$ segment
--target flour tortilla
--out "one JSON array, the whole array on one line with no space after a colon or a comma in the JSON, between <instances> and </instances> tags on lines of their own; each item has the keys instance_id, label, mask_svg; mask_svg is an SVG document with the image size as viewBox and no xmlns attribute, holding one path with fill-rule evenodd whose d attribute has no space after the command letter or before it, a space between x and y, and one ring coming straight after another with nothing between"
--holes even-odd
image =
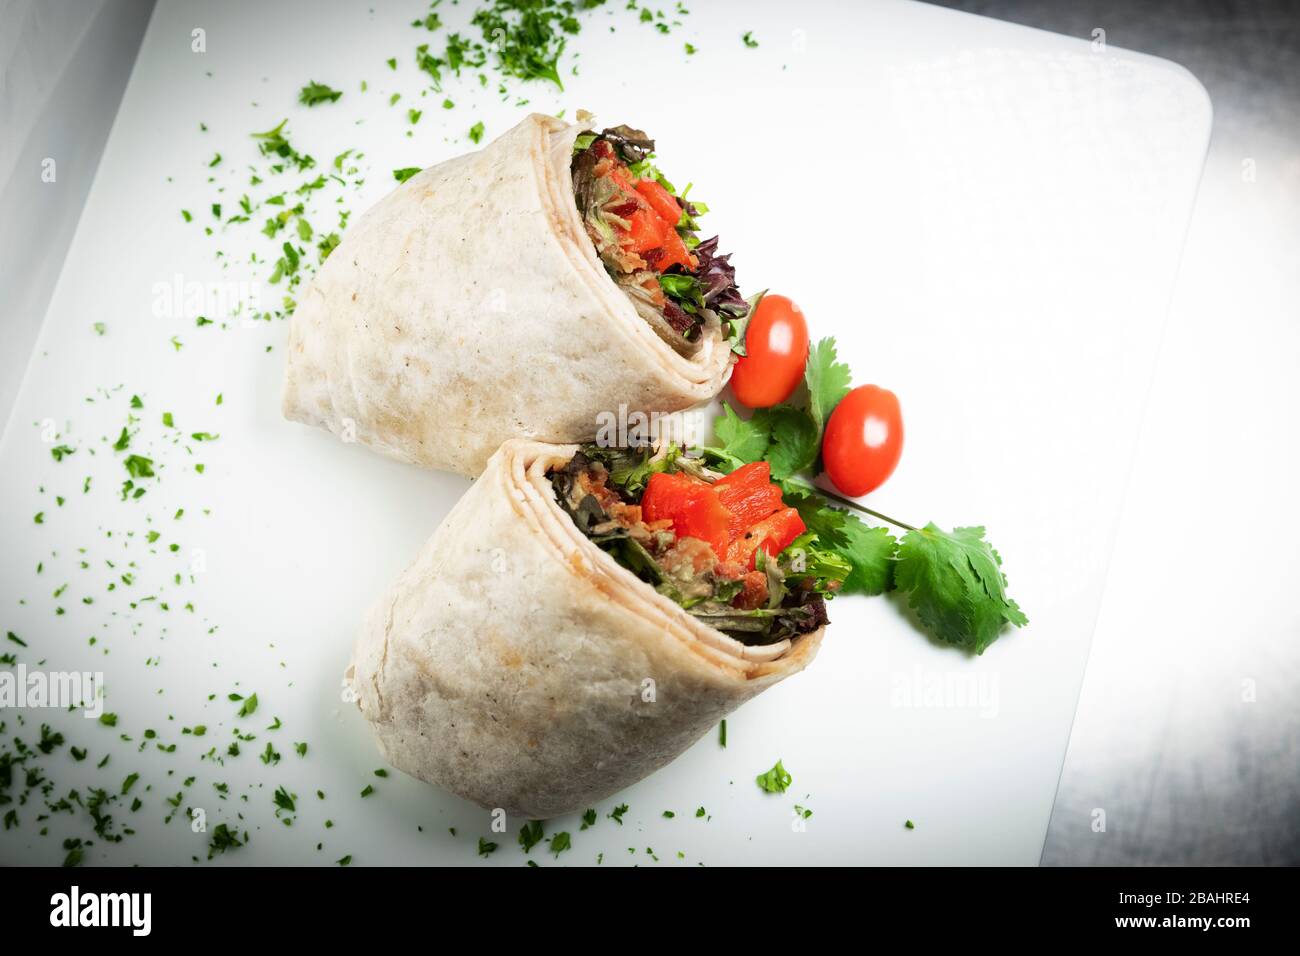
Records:
<instances>
[{"instance_id":1,"label":"flour tortilla","mask_svg":"<svg viewBox=\"0 0 1300 956\"><path fill-rule=\"evenodd\" d=\"M481 150L428 168L401 185L360 218L310 282L291 320L282 401L284 415L413 464L475 476L504 439L518 437L553 442L588 441L597 435L599 413L619 410L673 413L710 399L722 388L730 371L730 351L715 323L705 330L701 346L691 358L678 354L656 334L606 272L577 212L570 169L573 144L585 127L535 113Z\"/></svg>"},{"instance_id":2,"label":"flour tortilla","mask_svg":"<svg viewBox=\"0 0 1300 956\"><path fill-rule=\"evenodd\" d=\"M512 815L542 819L584 809L643 778L672 760L740 704L809 664L818 649L824 629L770 646L748 647L695 619L627 571L587 539L556 502L547 471L567 464L578 448L511 440L492 457L484 472L367 617L346 677L385 757L393 766L488 808L502 808Z\"/></svg>"}]
</instances>

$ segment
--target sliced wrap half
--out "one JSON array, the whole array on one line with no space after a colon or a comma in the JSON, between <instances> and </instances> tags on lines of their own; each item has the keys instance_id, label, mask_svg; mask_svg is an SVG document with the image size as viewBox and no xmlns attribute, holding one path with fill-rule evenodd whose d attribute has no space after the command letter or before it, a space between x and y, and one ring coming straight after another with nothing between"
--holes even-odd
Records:
<instances>
[{"instance_id":1,"label":"sliced wrap half","mask_svg":"<svg viewBox=\"0 0 1300 956\"><path fill-rule=\"evenodd\" d=\"M764 646L747 646L701 622L618 564L584 535L558 503L547 472L570 462L578 448L511 440L492 457L483 473L367 617L346 677L384 755L393 766L488 808L539 819L583 809L663 767L743 702L808 665L818 649L824 628Z\"/></svg>"},{"instance_id":2,"label":"sliced wrap half","mask_svg":"<svg viewBox=\"0 0 1300 956\"><path fill-rule=\"evenodd\" d=\"M679 354L661 338L612 279L599 259L577 208L570 165L581 126L534 113L482 150L430 167L402 184L361 217L308 285L291 320L282 404L286 418L320 427L406 462L475 476L504 439L516 437L556 442L591 440L598 430L597 416L626 404L631 411L675 412L710 398L722 388L729 371L730 350L716 324L705 329L692 355Z\"/></svg>"}]
</instances>

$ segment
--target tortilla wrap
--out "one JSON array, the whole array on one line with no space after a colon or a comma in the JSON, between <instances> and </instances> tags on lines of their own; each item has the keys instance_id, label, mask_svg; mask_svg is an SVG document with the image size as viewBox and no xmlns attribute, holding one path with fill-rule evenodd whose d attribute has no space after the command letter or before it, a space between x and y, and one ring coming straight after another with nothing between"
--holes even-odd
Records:
<instances>
[{"instance_id":1,"label":"tortilla wrap","mask_svg":"<svg viewBox=\"0 0 1300 956\"><path fill-rule=\"evenodd\" d=\"M556 501L547 471L567 463L578 449L512 439L499 448L480 477L366 618L346 677L385 757L394 767L486 807L539 820L583 809L643 778L671 761L740 704L809 664L818 649L823 629L769 646L747 646L702 623L626 570L584 536Z\"/></svg>"},{"instance_id":2,"label":"tortilla wrap","mask_svg":"<svg viewBox=\"0 0 1300 956\"><path fill-rule=\"evenodd\" d=\"M518 437L553 442L588 441L598 434L597 414L617 411L622 402L632 411L671 413L713 398L728 378L731 352L715 323L691 358L679 354L659 337L606 272L586 231L575 202L570 165L575 139L586 127L535 113L481 150L426 169L402 184L361 217L311 281L291 318L282 404L286 418L326 429L404 462L476 476L505 438Z\"/></svg>"}]
</instances>

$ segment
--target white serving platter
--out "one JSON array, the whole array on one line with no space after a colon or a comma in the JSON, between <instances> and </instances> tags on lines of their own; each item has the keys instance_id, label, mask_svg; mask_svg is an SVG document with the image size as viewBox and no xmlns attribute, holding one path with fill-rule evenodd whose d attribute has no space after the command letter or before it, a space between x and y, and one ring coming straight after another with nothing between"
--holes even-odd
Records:
<instances>
[{"instance_id":1,"label":"white serving platter","mask_svg":"<svg viewBox=\"0 0 1300 956\"><path fill-rule=\"evenodd\" d=\"M899 471L868 503L907 521L986 525L1030 624L975 659L928 641L888 598L836 600L831 631L814 666L733 714L725 750L712 734L662 771L601 806L595 828L557 819L547 829L573 831L569 864L1037 863L1099 606L1126 481L1211 124L1206 92L1181 66L1135 53L912 3L697 4L666 37L615 3L589 14L566 54L565 91L530 83L506 100L468 80L426 97L412 62L422 5L171 3L156 9L0 448L0 615L27 667L102 671L116 730L58 711L21 714L28 732L48 721L95 759L53 761L61 786L115 786L138 771L142 809L117 811L136 833L118 845L96 841L87 862L171 864L206 858L208 836L167 815L172 795L253 837L216 864L473 864L479 835L503 844L487 863L523 864L514 833L492 835L487 812L404 776L374 777L382 762L339 682L362 611L416 552L468 482L403 466L280 419L278 393L287 323L226 321L200 328L184 309L158 315L159 291L172 284L264 281L266 244L254 230L203 236L217 186L233 208L255 153L248 135L289 117L294 144L323 160L354 147L370 174L345 202L358 213L393 186L391 169L432 164L469 148L464 130L481 119L490 139L527 112L583 109L651 131L668 174L694 183L747 291L770 287L799 301L817 338L833 334L858 383L878 382L901 396L908 440ZM135 394L144 402L136 446L162 466L155 487L139 501L120 501L121 463L110 450ZM64 814L41 837L32 821L0 833L2 862L59 863L63 835L84 835L86 822ZM795 779L785 796L760 793L753 778L780 757ZM309 110L293 101L308 79L344 89L342 101ZM222 766L202 756L238 727L259 737ZM219 441L171 443L157 416L167 409L184 432L218 432ZM293 825L277 822L271 794L281 784L299 797ZM229 693L259 694L257 719L237 721ZM147 727L177 749L164 754L142 740ZM283 758L270 766L256 756L270 740ZM105 590L134 559L133 584ZM78 452L56 463L50 449L61 441ZM629 807L620 826L605 815L620 801ZM194 29L205 30L206 53L192 52Z\"/></svg>"}]
</instances>

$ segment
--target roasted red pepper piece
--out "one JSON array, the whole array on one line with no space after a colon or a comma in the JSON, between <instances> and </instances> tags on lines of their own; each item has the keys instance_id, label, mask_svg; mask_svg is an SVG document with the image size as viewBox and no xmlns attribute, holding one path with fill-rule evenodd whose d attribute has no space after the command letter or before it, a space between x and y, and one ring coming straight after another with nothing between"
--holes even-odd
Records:
<instances>
[{"instance_id":1,"label":"roasted red pepper piece","mask_svg":"<svg viewBox=\"0 0 1300 956\"><path fill-rule=\"evenodd\" d=\"M708 543L720 561L730 563L719 569L723 577L734 577L733 571L754 571L759 547L774 558L807 528L795 509L783 506L780 488L770 482L770 466L765 461L745 465L712 485L686 474L658 473L651 475L641 502L642 516L648 522L668 520L678 537L696 537Z\"/></svg>"},{"instance_id":2,"label":"roasted red pepper piece","mask_svg":"<svg viewBox=\"0 0 1300 956\"><path fill-rule=\"evenodd\" d=\"M730 538L730 516L711 484L684 474L655 473L650 477L641 502L643 516L646 521L672 520L674 533L679 537L695 537L708 543L721 561L725 558Z\"/></svg>"},{"instance_id":3,"label":"roasted red pepper piece","mask_svg":"<svg viewBox=\"0 0 1300 956\"><path fill-rule=\"evenodd\" d=\"M641 256L651 268L662 273L674 264L689 270L699 263L689 252L675 229L647 205L643 205L626 215L630 228L622 234L622 244L624 248Z\"/></svg>"},{"instance_id":4,"label":"roasted red pepper piece","mask_svg":"<svg viewBox=\"0 0 1300 956\"><path fill-rule=\"evenodd\" d=\"M769 462L761 461L744 465L713 484L720 500L732 515L731 530L733 538L743 534L744 530L764 519L783 507L781 488L771 483Z\"/></svg>"},{"instance_id":5,"label":"roasted red pepper piece","mask_svg":"<svg viewBox=\"0 0 1300 956\"><path fill-rule=\"evenodd\" d=\"M784 508L747 529L741 536L733 540L727 550L727 559L752 569L756 566L756 553L760 545L769 556L776 556L807 529L795 508Z\"/></svg>"},{"instance_id":6,"label":"roasted red pepper piece","mask_svg":"<svg viewBox=\"0 0 1300 956\"><path fill-rule=\"evenodd\" d=\"M664 248L667 241L663 220L647 205L642 205L626 216L630 226L622 241L623 247L644 257L647 251Z\"/></svg>"},{"instance_id":7,"label":"roasted red pepper piece","mask_svg":"<svg viewBox=\"0 0 1300 956\"><path fill-rule=\"evenodd\" d=\"M620 242L623 248L642 257L650 268L662 273L676 264L689 271L699 264L676 231L676 226L681 217L682 207L676 198L655 180L635 180L607 142L599 139L593 147L605 166L600 175L607 176L629 197L628 201L611 208L612 213L628 221L629 229L620 231Z\"/></svg>"},{"instance_id":8,"label":"roasted red pepper piece","mask_svg":"<svg viewBox=\"0 0 1300 956\"><path fill-rule=\"evenodd\" d=\"M684 269L688 271L695 269L699 261L690 253L682 239L676 231L674 224L664 223L665 229L661 236L661 245L663 253L656 263L657 270L663 272L673 265L679 265Z\"/></svg>"},{"instance_id":9,"label":"roasted red pepper piece","mask_svg":"<svg viewBox=\"0 0 1300 956\"><path fill-rule=\"evenodd\" d=\"M642 179L636 183L636 190L656 212L658 216L675 229L681 218L682 208L677 199L673 196L657 181L649 179Z\"/></svg>"}]
</instances>

